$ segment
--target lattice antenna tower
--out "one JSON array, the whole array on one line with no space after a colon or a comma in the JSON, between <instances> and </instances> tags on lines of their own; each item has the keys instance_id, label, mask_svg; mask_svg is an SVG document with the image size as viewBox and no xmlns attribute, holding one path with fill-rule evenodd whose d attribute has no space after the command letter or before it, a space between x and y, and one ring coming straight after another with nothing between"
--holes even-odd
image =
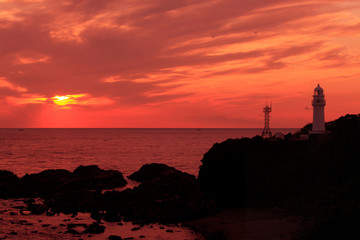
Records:
<instances>
[{"instance_id":1,"label":"lattice antenna tower","mask_svg":"<svg viewBox=\"0 0 360 240\"><path fill-rule=\"evenodd\" d=\"M272 134L269 126L270 118L270 114L272 110L272 103L270 104L270 108L267 103L267 97L266 99L266 105L263 109L264 115L265 113L265 126L262 133L262 137L267 138L271 138L272 136Z\"/></svg>"}]
</instances>

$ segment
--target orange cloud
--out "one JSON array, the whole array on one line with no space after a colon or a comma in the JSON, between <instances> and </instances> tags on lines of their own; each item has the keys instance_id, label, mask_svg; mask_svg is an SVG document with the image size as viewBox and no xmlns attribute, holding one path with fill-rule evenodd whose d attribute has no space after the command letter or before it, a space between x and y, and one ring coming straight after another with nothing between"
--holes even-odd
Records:
<instances>
[{"instance_id":1,"label":"orange cloud","mask_svg":"<svg viewBox=\"0 0 360 240\"><path fill-rule=\"evenodd\" d=\"M47 98L39 95L31 94L24 94L20 97L12 97L10 96L6 97L6 101L11 104L14 105L34 104L42 104L47 102Z\"/></svg>"},{"instance_id":2,"label":"orange cloud","mask_svg":"<svg viewBox=\"0 0 360 240\"><path fill-rule=\"evenodd\" d=\"M0 88L7 88L11 90L13 90L19 92L27 92L27 89L25 87L21 87L13 84L10 82L5 79L7 78L1 77L0 78Z\"/></svg>"},{"instance_id":3,"label":"orange cloud","mask_svg":"<svg viewBox=\"0 0 360 240\"><path fill-rule=\"evenodd\" d=\"M326 118L330 120L348 112L356 113L360 107L360 102L354 97L360 89L359 81L360 71L360 31L360 2L356 0L335 1L331 0L298 1L294 0L252 1L225 0L173 1L164 0L152 1L109 0L65 1L10 1L0 0L0 75L0 94L7 110L32 117L19 118L18 122L34 121L50 127L55 117L46 118L46 113L58 117L62 114L68 117L76 116L74 123L100 127L103 122L112 126L153 127L203 127L261 127L263 123L262 109L266 95L273 101L272 126L284 127L301 126L311 120L310 103L311 93L318 82L324 87L327 99ZM36 110L42 113L37 120L30 114ZM81 121L82 116L87 116L85 120L90 122Z\"/></svg>"}]
</instances>

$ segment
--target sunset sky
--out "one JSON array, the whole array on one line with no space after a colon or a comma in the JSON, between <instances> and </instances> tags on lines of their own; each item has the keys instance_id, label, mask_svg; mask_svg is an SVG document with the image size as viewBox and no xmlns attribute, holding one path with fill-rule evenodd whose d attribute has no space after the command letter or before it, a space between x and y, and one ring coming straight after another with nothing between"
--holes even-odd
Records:
<instances>
[{"instance_id":1,"label":"sunset sky","mask_svg":"<svg viewBox=\"0 0 360 240\"><path fill-rule=\"evenodd\" d=\"M354 0L133 0L0 0L0 127L222 127L263 127L264 119L262 111L267 99L272 102L271 127L301 127L312 120L311 96L318 83L324 88L327 104L325 110L326 121L333 120L347 113L360 113L360 0Z\"/></svg>"}]
</instances>

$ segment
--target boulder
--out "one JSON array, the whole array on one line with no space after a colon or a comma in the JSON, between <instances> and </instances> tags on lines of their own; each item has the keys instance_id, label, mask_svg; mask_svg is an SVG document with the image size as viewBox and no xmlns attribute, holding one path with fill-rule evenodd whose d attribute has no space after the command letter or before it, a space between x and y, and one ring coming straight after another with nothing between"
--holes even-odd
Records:
<instances>
[{"instance_id":1,"label":"boulder","mask_svg":"<svg viewBox=\"0 0 360 240\"><path fill-rule=\"evenodd\" d=\"M116 170L104 170L95 165L83 166L81 165L73 171L74 178L70 181L66 183L66 185L73 188L75 187L79 188L98 189L109 189L121 187L125 186L127 183L122 174L122 173Z\"/></svg>"},{"instance_id":2,"label":"boulder","mask_svg":"<svg viewBox=\"0 0 360 240\"><path fill-rule=\"evenodd\" d=\"M135 181L142 182L146 180L150 180L160 176L161 175L162 175L166 172L168 172L173 171L171 172L178 171L175 168L167 166L168 165L157 163L153 163L149 164L146 164L142 166L139 170L129 176L128 178Z\"/></svg>"},{"instance_id":3,"label":"boulder","mask_svg":"<svg viewBox=\"0 0 360 240\"><path fill-rule=\"evenodd\" d=\"M12 172L5 170L0 170L0 198L4 198L5 199L10 198L27 197L29 194L22 185L19 178Z\"/></svg>"},{"instance_id":4,"label":"boulder","mask_svg":"<svg viewBox=\"0 0 360 240\"><path fill-rule=\"evenodd\" d=\"M27 174L22 177L21 181L24 185L26 188L35 193L46 194L51 193L57 191L57 187L65 182L70 180L71 178L72 180L73 175L70 171L63 169L49 169L51 170L46 170L39 173L33 174Z\"/></svg>"},{"instance_id":5,"label":"boulder","mask_svg":"<svg viewBox=\"0 0 360 240\"><path fill-rule=\"evenodd\" d=\"M123 240L122 237L115 235L111 235L106 239L111 240Z\"/></svg>"},{"instance_id":6,"label":"boulder","mask_svg":"<svg viewBox=\"0 0 360 240\"><path fill-rule=\"evenodd\" d=\"M73 173L64 169L55 169L47 170L34 174L26 174L21 180L21 182L28 190L41 196L52 195L61 192L82 190L91 189L108 189L121 187L127 184L126 180L123 177L122 173L116 170L103 170L94 164L89 166L80 166L75 169Z\"/></svg>"},{"instance_id":7,"label":"boulder","mask_svg":"<svg viewBox=\"0 0 360 240\"><path fill-rule=\"evenodd\" d=\"M85 229L84 233L95 234L103 233L105 230L105 226L103 226L96 222L95 222L91 224Z\"/></svg>"},{"instance_id":8,"label":"boulder","mask_svg":"<svg viewBox=\"0 0 360 240\"><path fill-rule=\"evenodd\" d=\"M139 171L136 172L129 176L130 179L143 182L139 185L139 189L143 191L155 193L157 195L161 194L172 195L179 195L197 190L197 185L195 176L180 171L172 167L162 164L153 163L151 164L147 164L141 167Z\"/></svg>"},{"instance_id":9,"label":"boulder","mask_svg":"<svg viewBox=\"0 0 360 240\"><path fill-rule=\"evenodd\" d=\"M121 192L112 191L104 193L104 198L103 202L107 202L107 207L105 217L113 221L124 216L126 220L135 221L141 221L145 223L153 222L174 223L184 220L192 219L202 214L203 210L197 183L195 177L189 174L185 173L163 164L146 164L139 171L131 175L131 178L142 182L139 186L132 189L128 189Z\"/></svg>"}]
</instances>

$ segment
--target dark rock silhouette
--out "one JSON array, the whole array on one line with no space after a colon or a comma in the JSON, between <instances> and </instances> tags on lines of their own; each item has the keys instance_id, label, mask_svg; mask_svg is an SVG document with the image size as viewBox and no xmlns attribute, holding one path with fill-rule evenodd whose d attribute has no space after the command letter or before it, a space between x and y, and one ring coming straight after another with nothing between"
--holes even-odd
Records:
<instances>
[{"instance_id":1,"label":"dark rock silhouette","mask_svg":"<svg viewBox=\"0 0 360 240\"><path fill-rule=\"evenodd\" d=\"M130 178L143 181L138 187L120 192L113 191L104 193L104 202L107 203L104 219L106 220L115 221L120 219L120 217L124 217L128 220L139 220L145 222L178 222L187 219L191 219L203 215L206 210L203 208L201 196L195 177L189 174L185 173L163 164L149 164L143 166L140 170L132 174Z\"/></svg>"},{"instance_id":2,"label":"dark rock silhouette","mask_svg":"<svg viewBox=\"0 0 360 240\"><path fill-rule=\"evenodd\" d=\"M106 239L111 240L123 240L123 238L119 236L115 235L111 235Z\"/></svg>"},{"instance_id":3,"label":"dark rock silhouette","mask_svg":"<svg viewBox=\"0 0 360 240\"><path fill-rule=\"evenodd\" d=\"M64 187L69 188L76 188L85 189L83 188L92 189L110 189L125 186L127 183L122 174L122 173L116 170L101 170L98 166L94 165L88 166L80 166L73 171L73 178L64 184Z\"/></svg>"},{"instance_id":4,"label":"dark rock silhouette","mask_svg":"<svg viewBox=\"0 0 360 240\"><path fill-rule=\"evenodd\" d=\"M33 214L41 214L46 213L51 215L61 212L71 214L75 214L78 212L92 212L91 216L99 222L102 218L108 221L119 221L124 217L129 220L144 222L162 222L170 223L196 218L214 210L206 204L205 205L195 177L191 175L162 164L152 164L143 166L138 172L133 174L135 180L135 178L143 182L137 187L120 192L114 191L102 193L100 189L105 189L111 187L118 187L123 185L125 181L120 172L109 170L102 170L95 166L81 166L75 169L73 173L65 170L49 170L36 174L31 174L24 176L21 180L22 184L32 190L33 196L41 196L44 201L39 203L32 200L26 201L27 209Z\"/></svg>"},{"instance_id":5,"label":"dark rock silhouette","mask_svg":"<svg viewBox=\"0 0 360 240\"><path fill-rule=\"evenodd\" d=\"M110 189L125 186L127 183L123 177L122 173L116 170L101 170L98 166L93 165L89 166L80 166L72 172L62 169L57 169L47 170L34 174L27 174L22 177L21 181L24 187L32 192L41 196L46 195L50 195L55 193L67 191L99 189Z\"/></svg>"},{"instance_id":6,"label":"dark rock silhouette","mask_svg":"<svg viewBox=\"0 0 360 240\"><path fill-rule=\"evenodd\" d=\"M103 233L105 230L105 226L103 226L96 222L95 222L91 224L85 229L84 233L95 234Z\"/></svg>"},{"instance_id":7,"label":"dark rock silhouette","mask_svg":"<svg viewBox=\"0 0 360 240\"><path fill-rule=\"evenodd\" d=\"M234 207L269 206L275 206L279 204L279 201L285 201L293 196L294 190L300 191L305 187L303 184L308 181L307 177L311 168L307 169L303 166L309 157L304 150L309 147L309 142L305 141L284 141L280 140L272 141L268 141L264 140L260 137L255 137L251 139L246 138L242 139L230 139L222 143L216 143L204 156L200 169L198 179L201 189L207 197L215 200L218 207L223 208Z\"/></svg>"},{"instance_id":8,"label":"dark rock silhouette","mask_svg":"<svg viewBox=\"0 0 360 240\"><path fill-rule=\"evenodd\" d=\"M180 171L174 168L168 166L164 164L156 163L152 163L150 164L146 164L141 167L138 171L130 175L128 178L139 182L142 182L146 180L150 180L165 174L171 174L171 172L180 172Z\"/></svg>"},{"instance_id":9,"label":"dark rock silhouette","mask_svg":"<svg viewBox=\"0 0 360 240\"><path fill-rule=\"evenodd\" d=\"M46 170L39 173L33 174L28 174L24 175L21 179L21 181L26 188L35 193L45 194L46 193L50 193L54 191L56 191L56 187L71 179L72 179L73 175L70 171L63 169L49 169L51 170Z\"/></svg>"},{"instance_id":10,"label":"dark rock silhouette","mask_svg":"<svg viewBox=\"0 0 360 240\"><path fill-rule=\"evenodd\" d=\"M29 195L28 191L22 186L19 178L13 173L9 171L4 170L0 170L0 198L6 199L9 198L14 198L21 197Z\"/></svg>"},{"instance_id":11,"label":"dark rock silhouette","mask_svg":"<svg viewBox=\"0 0 360 240\"><path fill-rule=\"evenodd\" d=\"M188 192L192 192L197 190L197 185L195 176L180 171L172 167L162 164L153 163L151 164L147 164L142 166L139 171L136 172L129 176L129 180L130 179L142 182L139 186L140 189L148 191L152 191L156 193L171 194L180 194Z\"/></svg>"},{"instance_id":12,"label":"dark rock silhouette","mask_svg":"<svg viewBox=\"0 0 360 240\"><path fill-rule=\"evenodd\" d=\"M326 124L327 134L314 137L307 141L297 141L290 138L283 140L270 141L255 137L251 139L230 139L221 143L217 143L205 154L200 168L198 180L201 189L207 198L213 199L219 208L240 207L262 208L281 207L294 214L300 214L312 222L303 233L302 239L360 239L359 223L360 204L360 153L357 149L360 145L360 115L347 115ZM299 132L305 133L311 127L307 126Z\"/></svg>"}]
</instances>

